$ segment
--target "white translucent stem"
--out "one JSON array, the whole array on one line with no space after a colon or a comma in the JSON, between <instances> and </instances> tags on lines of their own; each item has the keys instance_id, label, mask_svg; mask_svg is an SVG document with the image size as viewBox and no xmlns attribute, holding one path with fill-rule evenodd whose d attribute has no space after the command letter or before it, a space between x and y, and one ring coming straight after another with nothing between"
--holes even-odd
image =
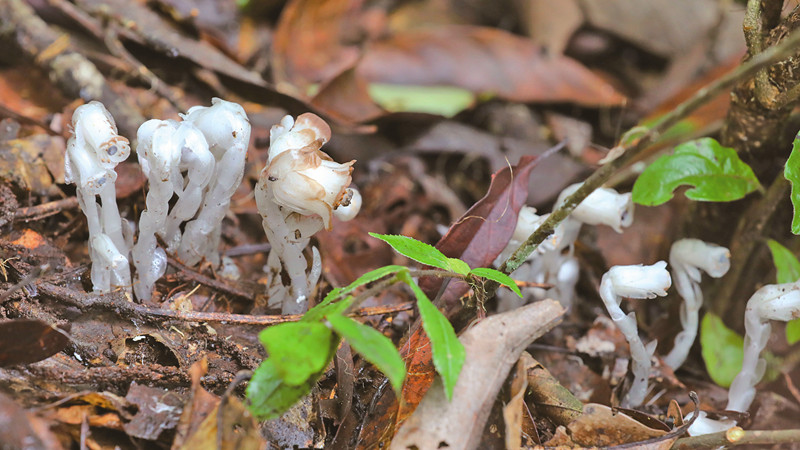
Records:
<instances>
[{"instance_id":1,"label":"white translucent stem","mask_svg":"<svg viewBox=\"0 0 800 450\"><path fill-rule=\"evenodd\" d=\"M164 237L171 252L177 250L180 242L180 224L192 218L197 212L202 202L202 193L209 183L214 172L215 160L209 149L204 137L194 126L185 122L180 126L178 139L184 142L180 159L179 172L186 171L185 179L178 174L175 186L175 191L179 198L172 209L167 219Z\"/></svg>"},{"instance_id":2,"label":"white translucent stem","mask_svg":"<svg viewBox=\"0 0 800 450\"><path fill-rule=\"evenodd\" d=\"M663 359L665 363L674 370L681 366L685 361L696 338L699 321L699 311L703 304L703 297L700 285L702 270L714 278L722 277L728 270L730 266L730 254L728 249L696 239L682 239L677 241L672 245L670 253L670 264L676 288L683 301L680 311L680 318L683 330L676 336L672 351Z\"/></svg>"},{"instance_id":3,"label":"white translucent stem","mask_svg":"<svg viewBox=\"0 0 800 450\"><path fill-rule=\"evenodd\" d=\"M641 405L646 395L651 364L651 358L655 348L655 340L646 346L639 337L636 319L633 312L627 315L620 309L620 303L623 297L638 298L654 298L658 296L664 296L671 283L669 273L665 270L666 262L660 261L651 266L636 265L632 266L613 266L602 278L600 288L600 295L612 319L625 337L630 346L632 370L634 380L632 385L622 402L624 407L635 407Z\"/></svg>"},{"instance_id":4,"label":"white translucent stem","mask_svg":"<svg viewBox=\"0 0 800 450\"><path fill-rule=\"evenodd\" d=\"M745 314L744 358L741 372L734 379L729 390L729 401L726 409L735 411L744 412L748 410L755 396L755 386L762 378L767 364L759 357L769 340L771 329L769 320L788 321L800 316L800 283L787 283L785 284L768 285L759 289L748 301Z\"/></svg>"},{"instance_id":5,"label":"white translucent stem","mask_svg":"<svg viewBox=\"0 0 800 450\"><path fill-rule=\"evenodd\" d=\"M123 236L122 229L122 219L116 201L115 176L105 183L100 192L100 198L102 203L101 214L101 219L103 226L103 232L110 237L115 246L122 254L127 256L130 250Z\"/></svg>"},{"instance_id":6,"label":"white translucent stem","mask_svg":"<svg viewBox=\"0 0 800 450\"><path fill-rule=\"evenodd\" d=\"M95 292L107 292L119 288L128 289L131 284L129 263L127 258L122 254L118 250L109 236L105 234L100 234L92 238L93 259L92 276ZM95 273L97 273L97 280L95 280Z\"/></svg>"}]
</instances>

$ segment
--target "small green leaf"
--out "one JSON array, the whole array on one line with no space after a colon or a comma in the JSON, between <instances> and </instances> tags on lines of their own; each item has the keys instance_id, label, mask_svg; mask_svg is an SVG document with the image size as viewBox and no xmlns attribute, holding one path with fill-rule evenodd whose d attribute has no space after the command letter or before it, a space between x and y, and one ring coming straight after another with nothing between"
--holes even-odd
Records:
<instances>
[{"instance_id":1,"label":"small green leaf","mask_svg":"<svg viewBox=\"0 0 800 450\"><path fill-rule=\"evenodd\" d=\"M752 191L760 188L759 182L748 165L740 160L734 149L721 146L716 140L709 138L704 138L678 145L672 155L664 155L651 164L637 179L633 188L633 201L646 206L654 206L662 204L671 199L676 188L682 185L694 186L684 194L690 199L700 201L731 201L740 199Z\"/></svg>"},{"instance_id":2,"label":"small green leaf","mask_svg":"<svg viewBox=\"0 0 800 450\"><path fill-rule=\"evenodd\" d=\"M784 176L791 184L791 192L790 197L793 207L793 216L791 230L793 234L800 234L800 134L794 139L792 150L785 166Z\"/></svg>"},{"instance_id":3,"label":"small green leaf","mask_svg":"<svg viewBox=\"0 0 800 450\"><path fill-rule=\"evenodd\" d=\"M703 358L708 372L712 380L717 384L725 388L729 387L736 375L741 371L743 359L743 338L725 326L720 317L708 312L701 321L701 334L700 339Z\"/></svg>"},{"instance_id":4,"label":"small green leaf","mask_svg":"<svg viewBox=\"0 0 800 450\"><path fill-rule=\"evenodd\" d=\"M392 112L420 112L432 114L438 114L450 118L475 103L475 94L465 89L449 86L436 86L402 85L379 83L371 83L368 87L370 97L378 104L385 109Z\"/></svg>"},{"instance_id":5,"label":"small green leaf","mask_svg":"<svg viewBox=\"0 0 800 450\"><path fill-rule=\"evenodd\" d=\"M470 268L468 264L460 259L454 258L448 258L448 270L462 275L466 275L470 272Z\"/></svg>"},{"instance_id":6,"label":"small green leaf","mask_svg":"<svg viewBox=\"0 0 800 450\"><path fill-rule=\"evenodd\" d=\"M362 355L365 359L373 364L386 375L389 379L395 392L400 395L401 390L406 371L404 362L391 340L379 332L348 317L337 314L327 316L328 321L336 332L348 342L356 352Z\"/></svg>"},{"instance_id":7,"label":"small green leaf","mask_svg":"<svg viewBox=\"0 0 800 450\"><path fill-rule=\"evenodd\" d=\"M286 411L295 403L310 392L320 374L314 378L309 378L305 383L295 386L290 386L283 381L278 369L271 360L267 359L255 370L246 390L246 395L248 399L248 408L252 414L261 420L265 420L277 418Z\"/></svg>"},{"instance_id":8,"label":"small green leaf","mask_svg":"<svg viewBox=\"0 0 800 450\"><path fill-rule=\"evenodd\" d=\"M777 272L777 283L791 283L800 280L800 261L784 246L774 240L770 239L768 245L772 254L773 261Z\"/></svg>"},{"instance_id":9,"label":"small green leaf","mask_svg":"<svg viewBox=\"0 0 800 450\"><path fill-rule=\"evenodd\" d=\"M492 280L502 285L506 286L520 297L522 297L522 294L519 288L512 278L505 274L497 270L489 268L476 268L471 271L470 274Z\"/></svg>"},{"instance_id":10,"label":"small green leaf","mask_svg":"<svg viewBox=\"0 0 800 450\"><path fill-rule=\"evenodd\" d=\"M373 237L380 239L388 243L393 249L407 257L418 262L445 270L451 270L450 258L447 257L434 247L428 244L421 242L409 237L400 235L383 235L375 233L368 233Z\"/></svg>"},{"instance_id":11,"label":"small green leaf","mask_svg":"<svg viewBox=\"0 0 800 450\"><path fill-rule=\"evenodd\" d=\"M453 391L465 359L465 349L458 339L450 322L436 307L427 296L411 278L407 272L399 274L399 278L408 284L416 296L418 306L424 329L430 340L433 354L432 358L437 372L441 375L448 400L452 399Z\"/></svg>"},{"instance_id":12,"label":"small green leaf","mask_svg":"<svg viewBox=\"0 0 800 450\"><path fill-rule=\"evenodd\" d=\"M773 260L777 273L777 283L791 283L800 280L800 262L790 251L775 240L769 239L768 244L771 251ZM795 319L787 323L785 332L787 340L790 345L800 341L800 319Z\"/></svg>"},{"instance_id":13,"label":"small green leaf","mask_svg":"<svg viewBox=\"0 0 800 450\"><path fill-rule=\"evenodd\" d=\"M306 313L303 318L303 321L310 322L315 322L320 320L326 315L332 312L331 307L331 303L361 286L401 271L407 271L407 267L396 265L388 265L371 271L364 274L347 286L336 288L330 291L320 303ZM336 307L337 310L342 310L343 308Z\"/></svg>"},{"instance_id":14,"label":"small green leaf","mask_svg":"<svg viewBox=\"0 0 800 450\"><path fill-rule=\"evenodd\" d=\"M795 319L787 323L785 332L787 341L791 346L799 341L800 341L800 319Z\"/></svg>"},{"instance_id":15,"label":"small green leaf","mask_svg":"<svg viewBox=\"0 0 800 450\"><path fill-rule=\"evenodd\" d=\"M269 327L261 331L259 339L267 350L269 360L283 381L290 386L298 386L306 382L316 374L322 371L331 360L333 355L332 348L332 341L339 341L329 328L322 323L300 322L285 323Z\"/></svg>"}]
</instances>

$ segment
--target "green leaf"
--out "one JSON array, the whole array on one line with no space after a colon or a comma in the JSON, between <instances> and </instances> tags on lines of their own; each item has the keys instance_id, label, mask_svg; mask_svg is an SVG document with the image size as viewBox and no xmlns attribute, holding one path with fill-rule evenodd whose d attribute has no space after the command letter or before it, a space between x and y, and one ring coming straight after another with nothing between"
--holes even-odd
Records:
<instances>
[{"instance_id":1,"label":"green leaf","mask_svg":"<svg viewBox=\"0 0 800 450\"><path fill-rule=\"evenodd\" d=\"M793 216L791 230L793 234L800 234L800 134L794 139L792 150L785 166L784 177L791 183L791 192L790 197L793 207Z\"/></svg>"},{"instance_id":2,"label":"green leaf","mask_svg":"<svg viewBox=\"0 0 800 450\"><path fill-rule=\"evenodd\" d=\"M519 288L512 278L505 274L497 270L490 268L476 268L471 271L470 274L492 280L502 285L506 286L520 297L522 297L522 294Z\"/></svg>"},{"instance_id":3,"label":"green leaf","mask_svg":"<svg viewBox=\"0 0 800 450\"><path fill-rule=\"evenodd\" d=\"M465 262L459 259L455 258L448 258L449 270L456 273L463 275L467 275L470 271L469 265Z\"/></svg>"},{"instance_id":4,"label":"green leaf","mask_svg":"<svg viewBox=\"0 0 800 450\"><path fill-rule=\"evenodd\" d=\"M303 318L303 321L310 322L315 322L320 320L326 315L332 312L331 306L332 302L361 286L401 271L407 271L407 267L396 265L388 265L371 271L364 274L347 286L336 288L330 291L320 303L306 313ZM342 310L343 308L336 307L337 310Z\"/></svg>"},{"instance_id":5,"label":"green leaf","mask_svg":"<svg viewBox=\"0 0 800 450\"><path fill-rule=\"evenodd\" d=\"M305 383L295 386L290 386L283 381L278 369L271 360L267 359L255 370L246 390L246 395L248 399L248 408L252 414L261 420L273 419L278 417L304 396L311 392L313 386L321 373L317 377L308 379Z\"/></svg>"},{"instance_id":6,"label":"green leaf","mask_svg":"<svg viewBox=\"0 0 800 450\"><path fill-rule=\"evenodd\" d=\"M700 201L731 201L740 199L752 191L760 188L759 182L748 165L741 161L733 149L722 146L712 138L703 138L678 145L672 155L664 155L651 164L637 179L633 188L633 201L642 205L651 206L663 204L672 198L674 189L682 185L695 186L684 194L690 199Z\"/></svg>"},{"instance_id":7,"label":"green leaf","mask_svg":"<svg viewBox=\"0 0 800 450\"><path fill-rule=\"evenodd\" d=\"M475 94L465 89L449 86L436 86L402 85L378 83L371 83L368 87L370 97L378 104L385 109L392 112L420 112L441 115L447 117L451 117L475 104Z\"/></svg>"},{"instance_id":8,"label":"green leaf","mask_svg":"<svg viewBox=\"0 0 800 450\"><path fill-rule=\"evenodd\" d=\"M411 278L409 274L407 272L399 274L399 278L408 284L416 296L418 306L424 329L430 340L433 354L432 358L437 372L441 375L448 400L452 398L453 390L465 359L465 349L458 339L450 322L436 307L419 287Z\"/></svg>"},{"instance_id":9,"label":"green leaf","mask_svg":"<svg viewBox=\"0 0 800 450\"><path fill-rule=\"evenodd\" d=\"M443 254L436 248L428 244L421 242L409 237L400 235L383 235L370 232L370 236L380 239L386 242L395 250L399 253L409 258L418 262L445 270L452 270L450 259Z\"/></svg>"},{"instance_id":10,"label":"green leaf","mask_svg":"<svg viewBox=\"0 0 800 450\"><path fill-rule=\"evenodd\" d=\"M701 332L700 339L703 358L708 372L712 380L720 386L728 388L737 374L741 371L743 358L743 338L725 326L719 317L711 313L706 313L701 322Z\"/></svg>"},{"instance_id":11,"label":"green leaf","mask_svg":"<svg viewBox=\"0 0 800 450\"><path fill-rule=\"evenodd\" d=\"M400 395L401 390L406 371L404 362L391 340L379 332L348 317L336 314L328 316L327 320L336 332L348 342L355 351L362 355L365 359L373 364L388 377L396 393Z\"/></svg>"},{"instance_id":12,"label":"green leaf","mask_svg":"<svg viewBox=\"0 0 800 450\"><path fill-rule=\"evenodd\" d=\"M787 323L785 332L787 341L791 346L799 341L800 341L800 319L795 319Z\"/></svg>"},{"instance_id":13,"label":"green leaf","mask_svg":"<svg viewBox=\"0 0 800 450\"><path fill-rule=\"evenodd\" d=\"M800 280L800 261L784 246L774 240L770 239L768 245L772 254L773 261L777 271L777 283L791 283Z\"/></svg>"},{"instance_id":14,"label":"green leaf","mask_svg":"<svg viewBox=\"0 0 800 450\"><path fill-rule=\"evenodd\" d=\"M268 359L274 366L280 378L287 384L291 386L298 386L305 383L316 374L322 371L332 359L334 346L332 342L338 342L338 339L327 326L321 323L297 322L293 323L285 323L269 327L261 331L258 337L268 352Z\"/></svg>"},{"instance_id":15,"label":"green leaf","mask_svg":"<svg viewBox=\"0 0 800 450\"><path fill-rule=\"evenodd\" d=\"M773 260L777 273L777 283L791 283L800 280L800 262L790 251L775 240L769 239L768 244L771 251ZM787 323L785 332L787 340L790 345L800 341L800 319L795 319Z\"/></svg>"}]
</instances>

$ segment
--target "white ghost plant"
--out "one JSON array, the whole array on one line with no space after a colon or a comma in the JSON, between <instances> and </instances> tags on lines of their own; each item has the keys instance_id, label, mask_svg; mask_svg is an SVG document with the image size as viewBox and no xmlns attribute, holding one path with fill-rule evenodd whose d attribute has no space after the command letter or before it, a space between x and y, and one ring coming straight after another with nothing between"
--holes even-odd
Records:
<instances>
[{"instance_id":1,"label":"white ghost plant","mask_svg":"<svg viewBox=\"0 0 800 450\"><path fill-rule=\"evenodd\" d=\"M331 137L330 128L322 119L310 112L298 117L296 121L290 116L286 116L270 131L270 147L267 166L262 171L256 189L256 200L266 235L272 247L267 266L271 276L269 291L272 305L280 301L284 313L300 313L306 309L308 297L316 284L321 270L321 263L317 249L312 248L312 261L310 274L306 273L308 263L303 253L312 235L324 228L331 229L333 216L341 220L350 220L357 214L361 204L361 197L357 190L350 188L353 161L341 164L332 160L321 148ZM281 281L280 270L285 270L291 282L289 286L284 286Z\"/></svg>"},{"instance_id":2,"label":"white ghost plant","mask_svg":"<svg viewBox=\"0 0 800 450\"><path fill-rule=\"evenodd\" d=\"M73 136L68 140L65 162L65 178L67 183L76 185L79 204L87 219L89 231L90 253L93 265L91 274L94 292L107 292L119 288L129 290L131 284L128 258L131 242L123 233L124 225L117 206L115 184L117 175L114 169L118 163L125 160L130 155L130 145L127 139L119 135L113 118L101 103L94 101L77 108L72 118Z\"/></svg>"},{"instance_id":3,"label":"white ghost plant","mask_svg":"<svg viewBox=\"0 0 800 450\"><path fill-rule=\"evenodd\" d=\"M656 340L645 345L639 336L635 313L631 312L626 315L620 307L622 298L651 299L657 296L665 296L671 284L671 279L666 267L667 263L662 260L650 266L639 265L615 266L603 275L600 286L600 295L612 319L625 337L630 347L632 370L634 380L628 392L623 399L622 403L624 407L635 407L641 405L647 393L648 382L651 366L651 358L656 348Z\"/></svg>"}]
</instances>

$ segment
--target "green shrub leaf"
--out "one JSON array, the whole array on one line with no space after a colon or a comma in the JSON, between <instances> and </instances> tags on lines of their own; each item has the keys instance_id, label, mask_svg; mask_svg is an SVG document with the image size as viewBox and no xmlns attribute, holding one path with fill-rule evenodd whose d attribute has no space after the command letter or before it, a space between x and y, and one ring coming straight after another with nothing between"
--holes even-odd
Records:
<instances>
[{"instance_id":1,"label":"green shrub leaf","mask_svg":"<svg viewBox=\"0 0 800 450\"><path fill-rule=\"evenodd\" d=\"M398 276L410 286L417 299L417 303L423 324L423 328L431 341L433 363L437 371L441 375L448 400L452 398L453 390L465 359L465 349L458 339L450 322L436 307L427 296L411 278L408 273L402 273Z\"/></svg>"},{"instance_id":2,"label":"green shrub leaf","mask_svg":"<svg viewBox=\"0 0 800 450\"><path fill-rule=\"evenodd\" d=\"M776 241L770 239L768 243L777 272L777 283L791 283L800 280L800 261L786 248ZM795 319L787 323L786 330L786 336L787 340L790 345L800 341L800 319Z\"/></svg>"},{"instance_id":3,"label":"green shrub leaf","mask_svg":"<svg viewBox=\"0 0 800 450\"><path fill-rule=\"evenodd\" d=\"M662 204L671 199L676 188L682 185L694 186L684 194L690 199L701 201L731 201L740 199L754 190L759 189L760 185L751 168L740 160L734 149L724 147L712 138L703 138L678 145L672 155L664 155L651 164L638 178L633 187L633 201L646 206L654 206Z\"/></svg>"},{"instance_id":4,"label":"green shrub leaf","mask_svg":"<svg viewBox=\"0 0 800 450\"><path fill-rule=\"evenodd\" d=\"M421 242L409 237L400 235L383 235L375 233L368 233L373 237L380 239L386 242L397 252L415 261L431 266L465 275L469 272L469 266L463 261L453 258L448 258L436 248L426 243Z\"/></svg>"},{"instance_id":5,"label":"green shrub leaf","mask_svg":"<svg viewBox=\"0 0 800 450\"><path fill-rule=\"evenodd\" d=\"M789 283L794 282L800 279L800 261L784 246L774 240L770 239L768 245L772 254L773 261L777 272L777 283Z\"/></svg>"},{"instance_id":6,"label":"green shrub leaf","mask_svg":"<svg viewBox=\"0 0 800 450\"><path fill-rule=\"evenodd\" d=\"M384 373L390 381L395 392L400 395L401 390L406 371L404 362L391 340L379 332L348 317L337 314L331 315L326 318L335 331L350 344L352 348Z\"/></svg>"},{"instance_id":7,"label":"green shrub leaf","mask_svg":"<svg viewBox=\"0 0 800 450\"><path fill-rule=\"evenodd\" d=\"M505 274L497 270L489 268L475 268L469 274L489 279L507 287L522 298L522 294L519 288L512 278Z\"/></svg>"},{"instance_id":8,"label":"green shrub leaf","mask_svg":"<svg viewBox=\"0 0 800 450\"><path fill-rule=\"evenodd\" d=\"M338 339L328 327L322 323L302 322L285 323L269 327L260 332L259 339L267 350L268 358L282 381L291 386L298 386L303 384L323 370L332 359L335 347L334 342L338 343Z\"/></svg>"},{"instance_id":9,"label":"green shrub leaf","mask_svg":"<svg viewBox=\"0 0 800 450\"><path fill-rule=\"evenodd\" d=\"M717 384L725 388L729 387L736 375L741 371L743 358L743 338L725 326L720 317L708 312L701 321L701 333L700 337L702 354L708 372L712 380Z\"/></svg>"},{"instance_id":10,"label":"green shrub leaf","mask_svg":"<svg viewBox=\"0 0 800 450\"><path fill-rule=\"evenodd\" d=\"M448 258L449 270L462 275L466 275L470 273L470 269L469 265L465 262L459 259L455 258Z\"/></svg>"},{"instance_id":11,"label":"green shrub leaf","mask_svg":"<svg viewBox=\"0 0 800 450\"><path fill-rule=\"evenodd\" d=\"M303 397L310 392L318 377L310 378L304 383L294 386L287 385L282 379L277 366L267 359L255 370L246 390L246 395L248 399L248 407L252 414L261 420L265 420L277 418Z\"/></svg>"},{"instance_id":12,"label":"green shrub leaf","mask_svg":"<svg viewBox=\"0 0 800 450\"><path fill-rule=\"evenodd\" d=\"M373 270L362 275L357 279L348 285L331 290L319 304L309 310L303 317L303 321L310 322L318 322L326 315L334 312L343 310L344 308L340 306L333 306L332 302L348 294L357 288L361 286L378 280L389 275L393 275L401 271L408 271L407 267L396 265L389 265Z\"/></svg>"},{"instance_id":13,"label":"green shrub leaf","mask_svg":"<svg viewBox=\"0 0 800 450\"><path fill-rule=\"evenodd\" d=\"M800 134L794 139L792 150L785 166L784 176L791 184L791 192L790 197L794 210L791 228L792 234L800 234Z\"/></svg>"}]
</instances>

